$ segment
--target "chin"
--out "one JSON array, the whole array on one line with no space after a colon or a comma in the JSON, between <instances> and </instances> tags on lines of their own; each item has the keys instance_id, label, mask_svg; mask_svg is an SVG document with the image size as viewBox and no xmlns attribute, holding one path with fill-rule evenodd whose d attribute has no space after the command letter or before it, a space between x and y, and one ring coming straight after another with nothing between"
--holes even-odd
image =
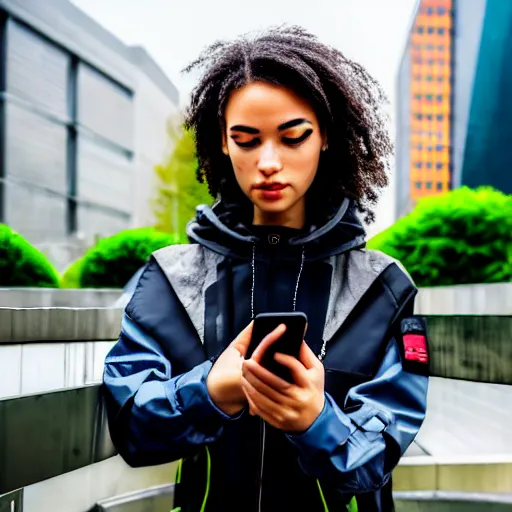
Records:
<instances>
[{"instance_id":1,"label":"chin","mask_svg":"<svg viewBox=\"0 0 512 512\"><path fill-rule=\"evenodd\" d=\"M288 201L278 200L280 201L266 202L262 202L258 201L255 205L261 212L272 214L279 214L284 213L289 210L291 206Z\"/></svg>"}]
</instances>

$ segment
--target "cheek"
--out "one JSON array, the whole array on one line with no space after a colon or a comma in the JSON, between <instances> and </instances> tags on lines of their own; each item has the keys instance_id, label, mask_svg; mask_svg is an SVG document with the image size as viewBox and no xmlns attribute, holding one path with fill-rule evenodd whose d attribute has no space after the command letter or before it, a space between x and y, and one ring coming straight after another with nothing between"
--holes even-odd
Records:
<instances>
[{"instance_id":1,"label":"cheek","mask_svg":"<svg viewBox=\"0 0 512 512\"><path fill-rule=\"evenodd\" d=\"M239 148L235 146L234 148L230 148L230 152L229 154L234 173L237 181L242 189L244 189L251 185L251 177L252 171L255 167L254 162L253 163L254 157L250 156L246 153L241 152Z\"/></svg>"},{"instance_id":2,"label":"cheek","mask_svg":"<svg viewBox=\"0 0 512 512\"><path fill-rule=\"evenodd\" d=\"M314 150L309 149L306 151L296 153L293 158L294 161L292 167L297 170L297 176L301 176L301 188L309 188L315 178L318 168L320 157L320 150L312 149Z\"/></svg>"}]
</instances>

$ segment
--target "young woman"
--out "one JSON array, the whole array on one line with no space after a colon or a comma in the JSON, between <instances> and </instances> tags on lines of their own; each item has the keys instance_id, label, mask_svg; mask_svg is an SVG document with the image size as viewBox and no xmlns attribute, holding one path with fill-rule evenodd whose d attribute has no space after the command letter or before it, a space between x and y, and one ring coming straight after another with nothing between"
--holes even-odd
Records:
<instances>
[{"instance_id":1,"label":"young woman","mask_svg":"<svg viewBox=\"0 0 512 512\"><path fill-rule=\"evenodd\" d=\"M152 465L181 459L175 503L183 511L341 511L356 496L360 512L391 510L389 475L418 431L425 415L427 358L423 324L412 316L416 288L398 264L383 254L365 250L365 233L359 216L371 222L378 191L387 184L386 161L392 148L380 110L382 91L364 69L300 28L279 28L255 37L214 44L190 68L203 68L203 75L191 98L185 125L195 134L200 180L206 180L216 202L213 208L202 206L188 229L191 245L166 247L152 255L125 312L120 339L107 357L104 377L112 437L121 455L132 466ZM264 350L284 333L282 325L269 335L248 360L245 356L251 336L252 318L260 312L288 312L305 311L310 322L298 359L278 353L275 360L292 371L293 383L280 379L260 365Z\"/></svg>"}]
</instances>

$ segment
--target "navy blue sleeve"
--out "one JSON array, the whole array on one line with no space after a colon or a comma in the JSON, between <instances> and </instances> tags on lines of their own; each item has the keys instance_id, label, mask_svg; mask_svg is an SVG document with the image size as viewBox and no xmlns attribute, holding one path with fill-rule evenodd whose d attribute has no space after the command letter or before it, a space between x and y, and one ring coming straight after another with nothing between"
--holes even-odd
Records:
<instances>
[{"instance_id":1,"label":"navy blue sleeve","mask_svg":"<svg viewBox=\"0 0 512 512\"><path fill-rule=\"evenodd\" d=\"M397 342L393 337L388 344L386 352L375 379L350 389L344 408L355 412L344 412L330 395L326 393L324 409L314 423L305 433L298 435L288 435L289 440L298 448L300 465L307 474L320 479L342 492L368 492L379 489L387 482L392 471L401 456L414 439L425 417L428 377L404 371Z\"/></svg>"},{"instance_id":2,"label":"navy blue sleeve","mask_svg":"<svg viewBox=\"0 0 512 512\"><path fill-rule=\"evenodd\" d=\"M111 433L115 445L126 462L132 466L150 465L173 461L196 452L202 445L215 441L221 433L225 422L232 419L216 407L211 400L206 387L206 379L212 363L207 361L180 375L173 375L173 370L160 345L126 314L122 323L122 331L118 342L106 357L103 381L106 389Z\"/></svg>"}]
</instances>

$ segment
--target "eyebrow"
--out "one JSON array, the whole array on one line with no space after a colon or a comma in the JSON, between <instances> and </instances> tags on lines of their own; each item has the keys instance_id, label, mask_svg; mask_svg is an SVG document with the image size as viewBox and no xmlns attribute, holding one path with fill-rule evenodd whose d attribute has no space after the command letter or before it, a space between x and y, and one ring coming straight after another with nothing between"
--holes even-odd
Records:
<instances>
[{"instance_id":1,"label":"eyebrow","mask_svg":"<svg viewBox=\"0 0 512 512\"><path fill-rule=\"evenodd\" d=\"M312 125L312 123L306 119L300 118L288 121L278 126L278 131L283 131L290 128L306 123ZM243 125L236 125L232 127L231 126L230 131L236 131L245 133L250 134L259 134L260 132L258 129L251 127Z\"/></svg>"}]
</instances>

